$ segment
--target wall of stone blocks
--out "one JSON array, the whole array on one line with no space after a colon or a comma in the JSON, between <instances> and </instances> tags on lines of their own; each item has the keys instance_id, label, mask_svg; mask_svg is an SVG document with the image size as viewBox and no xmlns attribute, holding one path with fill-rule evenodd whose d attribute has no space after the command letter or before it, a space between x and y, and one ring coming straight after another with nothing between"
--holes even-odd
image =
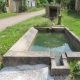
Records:
<instances>
[{"instance_id":1,"label":"wall of stone blocks","mask_svg":"<svg viewBox=\"0 0 80 80\"><path fill-rule=\"evenodd\" d=\"M67 28L65 28L65 33L68 38L73 44L78 51L80 51L80 38Z\"/></svg>"}]
</instances>

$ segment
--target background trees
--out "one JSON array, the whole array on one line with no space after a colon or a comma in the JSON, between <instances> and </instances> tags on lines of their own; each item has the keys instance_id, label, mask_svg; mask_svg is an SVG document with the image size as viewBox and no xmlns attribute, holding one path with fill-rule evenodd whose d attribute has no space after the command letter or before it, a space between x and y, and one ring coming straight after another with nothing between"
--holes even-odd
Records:
<instances>
[{"instance_id":1,"label":"background trees","mask_svg":"<svg viewBox=\"0 0 80 80\"><path fill-rule=\"evenodd\" d=\"M67 8L69 10L74 10L75 8L75 0L56 0L56 3L61 4L61 5L63 8Z\"/></svg>"},{"instance_id":2,"label":"background trees","mask_svg":"<svg viewBox=\"0 0 80 80\"><path fill-rule=\"evenodd\" d=\"M5 12L6 12L6 6L5 8L6 3L2 0L0 0L0 13Z\"/></svg>"},{"instance_id":3,"label":"background trees","mask_svg":"<svg viewBox=\"0 0 80 80\"><path fill-rule=\"evenodd\" d=\"M37 7L44 7L48 4L48 0L37 0Z\"/></svg>"}]
</instances>

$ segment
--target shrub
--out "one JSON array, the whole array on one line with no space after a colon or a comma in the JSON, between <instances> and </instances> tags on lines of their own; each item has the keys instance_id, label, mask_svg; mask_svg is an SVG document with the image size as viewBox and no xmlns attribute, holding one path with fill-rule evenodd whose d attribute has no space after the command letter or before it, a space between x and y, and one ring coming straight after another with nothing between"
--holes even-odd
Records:
<instances>
[{"instance_id":1,"label":"shrub","mask_svg":"<svg viewBox=\"0 0 80 80\"><path fill-rule=\"evenodd\" d=\"M0 13L6 12L6 6L5 8L6 3L2 0L0 0Z\"/></svg>"},{"instance_id":2,"label":"shrub","mask_svg":"<svg viewBox=\"0 0 80 80\"><path fill-rule=\"evenodd\" d=\"M44 7L48 4L48 0L40 0L41 5Z\"/></svg>"},{"instance_id":3,"label":"shrub","mask_svg":"<svg viewBox=\"0 0 80 80\"><path fill-rule=\"evenodd\" d=\"M80 76L80 65L78 64L76 64L73 70L73 75L76 76Z\"/></svg>"},{"instance_id":4,"label":"shrub","mask_svg":"<svg viewBox=\"0 0 80 80\"><path fill-rule=\"evenodd\" d=\"M48 4L48 0L37 0L37 7L44 7Z\"/></svg>"},{"instance_id":5,"label":"shrub","mask_svg":"<svg viewBox=\"0 0 80 80\"><path fill-rule=\"evenodd\" d=\"M75 0L69 0L67 3L67 9L70 10L74 10L75 8Z\"/></svg>"},{"instance_id":6,"label":"shrub","mask_svg":"<svg viewBox=\"0 0 80 80\"><path fill-rule=\"evenodd\" d=\"M70 67L70 71L73 76L80 76L80 64L77 63L79 62L75 60L70 62L69 63Z\"/></svg>"},{"instance_id":7,"label":"shrub","mask_svg":"<svg viewBox=\"0 0 80 80\"><path fill-rule=\"evenodd\" d=\"M61 0L56 0L56 3L60 4L61 2Z\"/></svg>"},{"instance_id":8,"label":"shrub","mask_svg":"<svg viewBox=\"0 0 80 80\"><path fill-rule=\"evenodd\" d=\"M40 0L37 0L37 7L40 7L41 5Z\"/></svg>"},{"instance_id":9,"label":"shrub","mask_svg":"<svg viewBox=\"0 0 80 80\"><path fill-rule=\"evenodd\" d=\"M48 3L54 2L56 0L48 0Z\"/></svg>"},{"instance_id":10,"label":"shrub","mask_svg":"<svg viewBox=\"0 0 80 80\"><path fill-rule=\"evenodd\" d=\"M19 8L19 12L25 12L27 10L27 6L20 6Z\"/></svg>"}]
</instances>

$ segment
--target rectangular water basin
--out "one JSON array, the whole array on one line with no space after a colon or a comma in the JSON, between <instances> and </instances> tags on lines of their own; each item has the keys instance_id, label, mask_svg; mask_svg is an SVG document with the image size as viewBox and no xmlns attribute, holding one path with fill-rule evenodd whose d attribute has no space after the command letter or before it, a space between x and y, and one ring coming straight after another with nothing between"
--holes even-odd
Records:
<instances>
[{"instance_id":1,"label":"rectangular water basin","mask_svg":"<svg viewBox=\"0 0 80 80\"><path fill-rule=\"evenodd\" d=\"M43 33L38 33L30 48L29 47L29 51L47 51L53 54L59 54L57 55L62 54L66 52L70 52L77 51L75 48L68 39L65 34L66 33L55 33L57 32L50 33L52 32L46 33L47 32Z\"/></svg>"}]
</instances>

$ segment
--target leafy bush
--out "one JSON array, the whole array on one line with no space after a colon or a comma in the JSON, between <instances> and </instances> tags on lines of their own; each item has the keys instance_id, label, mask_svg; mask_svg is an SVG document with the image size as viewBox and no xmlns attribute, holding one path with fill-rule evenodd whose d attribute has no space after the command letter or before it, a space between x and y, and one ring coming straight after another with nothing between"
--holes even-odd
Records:
<instances>
[{"instance_id":1,"label":"leafy bush","mask_svg":"<svg viewBox=\"0 0 80 80\"><path fill-rule=\"evenodd\" d=\"M48 4L48 0L37 0L37 7L44 7Z\"/></svg>"},{"instance_id":2,"label":"leafy bush","mask_svg":"<svg viewBox=\"0 0 80 80\"><path fill-rule=\"evenodd\" d=\"M40 0L41 5L44 7L48 4L48 0Z\"/></svg>"},{"instance_id":3,"label":"leafy bush","mask_svg":"<svg viewBox=\"0 0 80 80\"><path fill-rule=\"evenodd\" d=\"M27 10L27 6L20 6L19 8L19 12L25 12Z\"/></svg>"},{"instance_id":4,"label":"leafy bush","mask_svg":"<svg viewBox=\"0 0 80 80\"><path fill-rule=\"evenodd\" d=\"M54 2L56 0L48 0L48 3Z\"/></svg>"},{"instance_id":5,"label":"leafy bush","mask_svg":"<svg viewBox=\"0 0 80 80\"><path fill-rule=\"evenodd\" d=\"M75 8L75 0L69 0L67 3L67 9L70 10L74 10Z\"/></svg>"},{"instance_id":6,"label":"leafy bush","mask_svg":"<svg viewBox=\"0 0 80 80\"><path fill-rule=\"evenodd\" d=\"M70 71L73 76L80 76L80 64L78 64L78 61L74 60L76 61L73 61L69 62L70 67Z\"/></svg>"},{"instance_id":7,"label":"leafy bush","mask_svg":"<svg viewBox=\"0 0 80 80\"><path fill-rule=\"evenodd\" d=\"M61 0L55 0L57 1L55 2L60 4L61 2Z\"/></svg>"},{"instance_id":8,"label":"leafy bush","mask_svg":"<svg viewBox=\"0 0 80 80\"><path fill-rule=\"evenodd\" d=\"M0 13L6 12L6 6L5 8L6 3L2 0L0 0Z\"/></svg>"},{"instance_id":9,"label":"leafy bush","mask_svg":"<svg viewBox=\"0 0 80 80\"><path fill-rule=\"evenodd\" d=\"M0 63L0 69L4 68L3 67L2 63L1 65Z\"/></svg>"},{"instance_id":10,"label":"leafy bush","mask_svg":"<svg viewBox=\"0 0 80 80\"><path fill-rule=\"evenodd\" d=\"M41 5L40 0L37 0L37 7L40 7Z\"/></svg>"},{"instance_id":11,"label":"leafy bush","mask_svg":"<svg viewBox=\"0 0 80 80\"><path fill-rule=\"evenodd\" d=\"M73 71L73 75L78 76L80 76L80 65L78 64L76 64Z\"/></svg>"}]
</instances>

